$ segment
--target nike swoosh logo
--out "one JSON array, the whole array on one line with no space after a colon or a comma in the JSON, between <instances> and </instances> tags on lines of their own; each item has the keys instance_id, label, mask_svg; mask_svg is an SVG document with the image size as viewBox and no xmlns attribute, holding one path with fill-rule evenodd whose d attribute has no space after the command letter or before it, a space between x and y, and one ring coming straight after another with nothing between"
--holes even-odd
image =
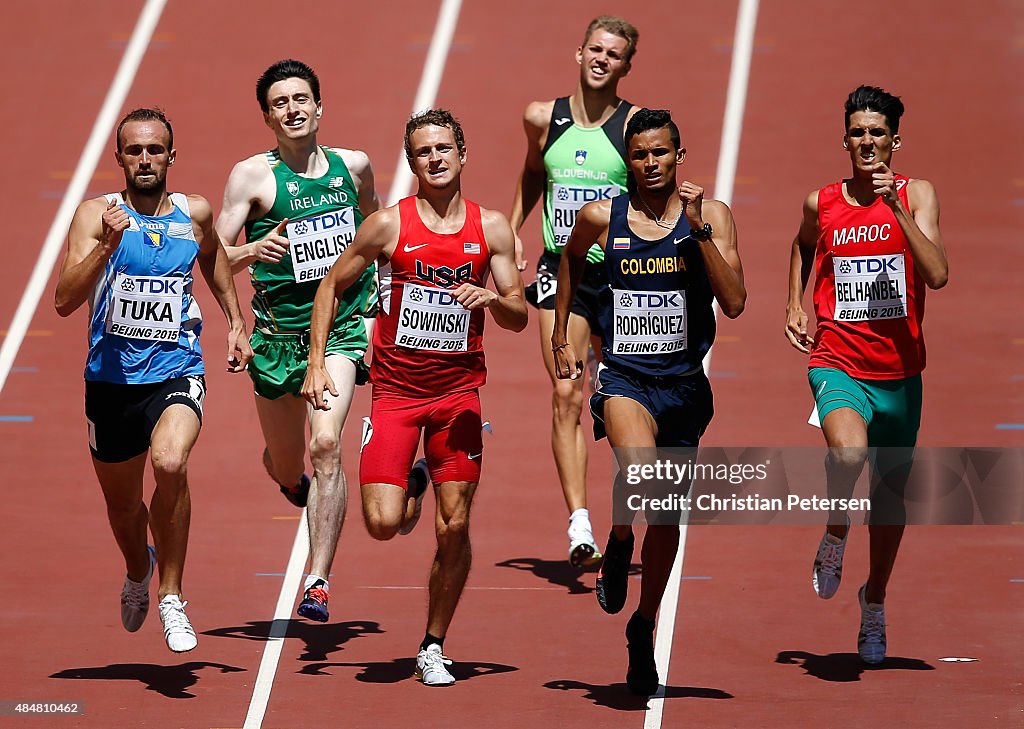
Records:
<instances>
[{"instance_id":1,"label":"nike swoosh logo","mask_svg":"<svg viewBox=\"0 0 1024 729\"><path fill-rule=\"evenodd\" d=\"M403 249L405 253L409 253L426 246L430 244L428 243L418 245L414 246L410 246L409 244L405 244Z\"/></svg>"},{"instance_id":2,"label":"nike swoosh logo","mask_svg":"<svg viewBox=\"0 0 1024 729\"><path fill-rule=\"evenodd\" d=\"M687 239L684 236L683 238L673 239L673 244L677 245Z\"/></svg>"},{"instance_id":3,"label":"nike swoosh logo","mask_svg":"<svg viewBox=\"0 0 1024 729\"><path fill-rule=\"evenodd\" d=\"M559 126L562 126L570 122L572 120L569 118L558 118L560 119L556 119L554 123Z\"/></svg>"},{"instance_id":4,"label":"nike swoosh logo","mask_svg":"<svg viewBox=\"0 0 1024 729\"><path fill-rule=\"evenodd\" d=\"M482 454L482 452L475 454L467 454L467 457L471 460L475 460L481 458Z\"/></svg>"}]
</instances>

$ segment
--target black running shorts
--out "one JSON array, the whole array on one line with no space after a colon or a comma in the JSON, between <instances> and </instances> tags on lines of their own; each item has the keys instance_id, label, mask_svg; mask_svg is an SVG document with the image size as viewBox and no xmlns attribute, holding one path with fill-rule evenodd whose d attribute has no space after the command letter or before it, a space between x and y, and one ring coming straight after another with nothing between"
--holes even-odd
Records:
<instances>
[{"instance_id":1,"label":"black running shorts","mask_svg":"<svg viewBox=\"0 0 1024 729\"><path fill-rule=\"evenodd\" d=\"M86 381L85 408L88 425L90 450L96 460L107 463L124 462L148 450L152 433L163 412L173 404L182 404L191 408L202 423L202 406L207 391L203 375L195 375L152 384L123 384L98 381Z\"/></svg>"}]
</instances>

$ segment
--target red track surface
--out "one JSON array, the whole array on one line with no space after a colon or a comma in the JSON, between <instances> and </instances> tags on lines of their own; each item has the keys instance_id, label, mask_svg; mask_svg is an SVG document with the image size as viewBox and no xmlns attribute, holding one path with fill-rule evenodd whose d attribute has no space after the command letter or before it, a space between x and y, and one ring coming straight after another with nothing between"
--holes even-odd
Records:
<instances>
[{"instance_id":1,"label":"red track surface","mask_svg":"<svg viewBox=\"0 0 1024 729\"><path fill-rule=\"evenodd\" d=\"M1015 3L990 4L984 14L943 3L903 2L882 12L779 0L760 9L734 201L750 295L745 315L722 325L712 367L717 414L706 441L718 445L819 445L820 434L804 424L810 404L800 358L781 338L786 262L802 195L846 172L840 141L842 99L859 82L879 83L902 95L908 107L898 169L934 181L943 204L943 227L951 259L951 284L928 298L929 364L922 445L1021 446L1020 431L994 429L998 423L1021 423L1020 231L1024 178L1016 135L1024 122L1018 91L1024 56L1024 11ZM118 626L117 599L122 569L88 459L82 410L83 313L61 321L51 308L52 279L0 399L0 416L33 416L33 422L0 422L0 449L8 495L0 566L3 700L86 702L86 717L0 718L0 726L241 727L280 586L285 566L298 523L258 465L261 442L247 379L220 373L224 329L210 296L204 297L210 388L205 428L192 460L193 525L185 593L201 645L185 657L166 652L155 617L135 636ZM593 574L575 575L564 562L564 513L547 441L548 393L533 326L520 336L489 329L490 382L482 396L494 428L474 517L474 571L446 645L464 679L452 691L430 692L409 677L425 614L425 579L433 548L429 528L383 545L365 535L354 488L332 580L332 623L291 622L264 724L269 729L427 723L458 727L641 727L645 704L624 694L623 617L608 618L593 604ZM856 587L866 574L866 529L854 530L846 565L847 584L829 604L813 598L807 572L820 530L807 527L704 527L689 530L684 574L681 590L663 726L766 726L863 724L902 726L1021 726L1023 704L1020 666L1024 579L1024 535L1019 527L909 529L887 601L891 657L883 669L864 671L855 657ZM126 104L164 106L174 122L179 155L171 186L219 200L230 165L270 142L253 97L254 77L273 60L290 55L309 61L323 76L323 142L366 149L386 193L438 9L433 3L367 6L323 3L307 26L269 2L247 2L244 16L217 3L170 0ZM138 8L111 4L106 12L67 1L43 10L5 10L0 57L19 72L7 106L5 220L17 221L0 293L0 326L7 326L134 23ZM521 2L501 8L466 0L437 101L463 118L470 152L465 190L484 205L507 211L524 150L519 117L527 101L568 93L574 82L573 50L594 8L582 2ZM621 88L629 100L675 111L689 151L683 174L713 191L736 13L729 2L681 8L669 2L616 7L642 30L636 66ZM599 532L608 524L608 449L592 447L591 506ZM358 419L368 409L365 391L354 404L345 445L348 479L356 482ZM120 186L119 172L106 152L88 196ZM531 259L539 249L536 213L526 227ZM980 658L969 665L938 662L950 655Z\"/></svg>"}]
</instances>

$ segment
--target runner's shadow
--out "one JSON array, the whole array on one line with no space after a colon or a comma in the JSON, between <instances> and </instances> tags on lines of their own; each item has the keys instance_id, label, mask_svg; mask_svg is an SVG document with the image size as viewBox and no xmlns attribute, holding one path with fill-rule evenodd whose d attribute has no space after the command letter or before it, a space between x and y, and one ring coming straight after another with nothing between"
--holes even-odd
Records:
<instances>
[{"instance_id":1,"label":"runner's shadow","mask_svg":"<svg viewBox=\"0 0 1024 729\"><path fill-rule=\"evenodd\" d=\"M621 711L642 711L647 709L649 698L632 694L625 683L606 685L590 684L573 680L555 680L544 684L545 688L563 691L585 691L582 697L591 701L596 705ZM696 687L666 686L663 695L664 699L687 698L716 699L733 699L733 695L718 689Z\"/></svg>"},{"instance_id":2,"label":"runner's shadow","mask_svg":"<svg viewBox=\"0 0 1024 729\"><path fill-rule=\"evenodd\" d=\"M412 678L415 672L415 658L400 658L385 662L353 663L339 662L315 663L304 666L298 673L310 675L331 675L323 669L333 667L353 667L363 669L354 677L360 682L385 684L401 682ZM503 673L520 670L516 667L494 663L478 663L463 661L456 661L448 668L457 681L461 681L487 675Z\"/></svg>"},{"instance_id":3,"label":"runner's shadow","mask_svg":"<svg viewBox=\"0 0 1024 729\"><path fill-rule=\"evenodd\" d=\"M271 633L271 628L275 629L275 635L302 640L305 644L305 650L297 659L303 661L326 661L329 654L340 650L349 641L364 635L385 633L377 622L367 621L352 621L337 623L320 624L297 620L276 620L274 621L251 621L243 626L226 627L203 631L203 635L261 641L266 641Z\"/></svg>"},{"instance_id":4,"label":"runner's shadow","mask_svg":"<svg viewBox=\"0 0 1024 729\"><path fill-rule=\"evenodd\" d=\"M801 665L807 674L824 681L839 682L848 682L859 681L861 674L867 671L886 670L935 670L934 666L920 659L896 657L886 657L882 663L875 666L866 665L856 653L836 653L824 655L818 655L802 651L783 651L777 654L776 663L788 665Z\"/></svg>"},{"instance_id":5,"label":"runner's shadow","mask_svg":"<svg viewBox=\"0 0 1024 729\"><path fill-rule=\"evenodd\" d=\"M217 668L222 673L242 672L247 669L218 663L200 662L189 662L175 666L165 666L153 664L111 664L103 667L71 668L50 675L50 678L65 679L82 679L103 681L116 680L138 681L146 684L146 690L157 692L169 698L180 699L196 698L186 690L198 682L197 671L207 668Z\"/></svg>"},{"instance_id":6,"label":"runner's shadow","mask_svg":"<svg viewBox=\"0 0 1024 729\"><path fill-rule=\"evenodd\" d=\"M532 572L536 577L546 580L550 584L566 588L570 594L584 594L594 592L594 588L584 584L581 579L582 575L589 571L594 571L574 567L566 560L547 560L533 557L509 558L498 563L494 566L510 568L522 571ZM635 564L630 566L630 575L640 574L640 565Z\"/></svg>"}]
</instances>

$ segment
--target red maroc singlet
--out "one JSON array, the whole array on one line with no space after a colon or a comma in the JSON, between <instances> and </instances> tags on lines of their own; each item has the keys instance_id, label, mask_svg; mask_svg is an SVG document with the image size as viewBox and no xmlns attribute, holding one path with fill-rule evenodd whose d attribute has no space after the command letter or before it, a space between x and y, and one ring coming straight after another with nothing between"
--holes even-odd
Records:
<instances>
[{"instance_id":1,"label":"red maroc singlet","mask_svg":"<svg viewBox=\"0 0 1024 729\"><path fill-rule=\"evenodd\" d=\"M484 287L489 271L489 252L484 236L479 204L464 199L466 213L463 229L454 235L432 232L423 223L417 210L415 197L407 197L399 202L401 226L398 242L390 261L392 272L391 296L378 315L374 336L371 378L376 390L411 397L434 397L448 393L476 389L483 385L486 377L482 339L485 309L468 311L449 293L463 283Z\"/></svg>"},{"instance_id":2,"label":"red maroc singlet","mask_svg":"<svg viewBox=\"0 0 1024 729\"><path fill-rule=\"evenodd\" d=\"M841 181L821 189L818 194L819 237L817 243L813 297L817 326L809 367L832 367L860 379L900 379L918 375L925 367L925 348L921 325L924 316L925 284L916 270L909 245L893 213L880 197L868 206L853 205L845 198ZM907 198L908 177L895 175L897 193L903 205L909 209Z\"/></svg>"}]
</instances>

